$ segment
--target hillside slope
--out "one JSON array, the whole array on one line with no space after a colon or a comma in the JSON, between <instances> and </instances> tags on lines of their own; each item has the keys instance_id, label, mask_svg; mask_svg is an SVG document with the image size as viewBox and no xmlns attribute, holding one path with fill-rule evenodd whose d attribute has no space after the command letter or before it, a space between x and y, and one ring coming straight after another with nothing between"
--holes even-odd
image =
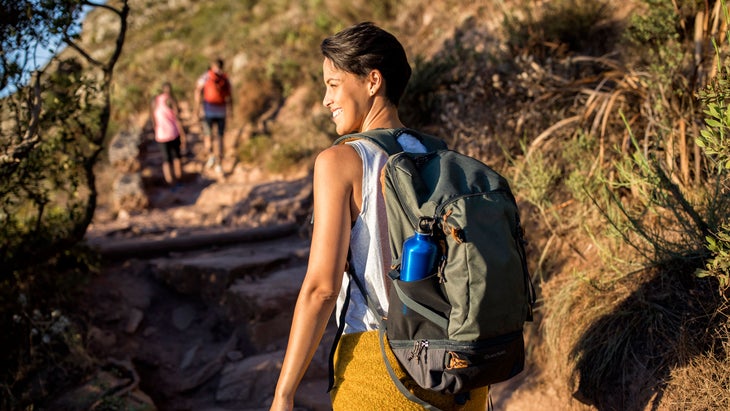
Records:
<instances>
[{"instance_id":1,"label":"hillside slope","mask_svg":"<svg viewBox=\"0 0 730 411\"><path fill-rule=\"evenodd\" d=\"M200 201L184 201L187 218L173 219L169 226L201 226L214 229L262 224L255 212L240 218L220 218L232 209L258 183L306 179L314 155L330 143L334 132L321 104L319 40L323 37L355 21L372 20L395 33L404 42L415 72L402 106L405 123L445 137L454 148L487 162L509 178L520 203L529 242L530 267L541 293L536 322L527 326L529 355L527 372L505 386L502 402L510 410L565 409L675 409L677 385L672 379L684 372L694 379L693 362L704 360L708 351L683 348L722 320L694 321L719 308L710 284L693 279L694 265L670 267L680 273L667 282L667 267L647 270L638 253L615 238L589 190L596 187L589 177L611 171L631 142L620 112L626 113L631 126L652 128L644 118L652 83L630 66L643 56L619 41L623 28L642 1L626 2L613 8L567 0L561 2L424 0L338 2L331 0L287 1L192 1L147 2L134 0L129 36L115 75L114 131L146 133L148 100L161 81L170 80L184 105L191 105L194 81L212 57L223 56L236 91L235 113L226 136L228 151L225 179L215 179L203 168L197 140L187 173L194 178L194 196L210 189L209 198L226 198L215 205L224 211L201 210ZM91 13L84 25L84 41L98 44L102 54L109 27L102 13ZM93 230L121 223L116 212L106 199ZM155 165L150 166L147 185L160 194ZM154 209L141 213L140 226L160 218ZM628 204L636 187L623 188L618 195ZM197 134L196 121L186 113L186 123L193 137ZM180 210L174 202L164 206L166 215ZM660 141L655 143L666 157L675 161ZM688 328L679 328L677 318L689 318ZM682 181L682 188L691 191L691 181ZM637 313L651 313L646 323ZM589 375L593 366L604 375ZM299 209L297 219L308 214ZM576 32L574 37L557 35Z\"/></svg>"}]
</instances>

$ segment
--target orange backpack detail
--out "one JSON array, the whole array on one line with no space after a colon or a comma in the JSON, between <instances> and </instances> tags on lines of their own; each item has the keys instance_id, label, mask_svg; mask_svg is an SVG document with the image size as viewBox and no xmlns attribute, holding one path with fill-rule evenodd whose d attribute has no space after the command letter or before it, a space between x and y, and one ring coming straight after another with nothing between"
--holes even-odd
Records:
<instances>
[{"instance_id":1,"label":"orange backpack detail","mask_svg":"<svg viewBox=\"0 0 730 411\"><path fill-rule=\"evenodd\" d=\"M226 99L230 94L230 87L229 82L225 73L216 73L211 70L209 70L207 74L205 83L203 89L203 95L204 101L213 104L226 104Z\"/></svg>"}]
</instances>

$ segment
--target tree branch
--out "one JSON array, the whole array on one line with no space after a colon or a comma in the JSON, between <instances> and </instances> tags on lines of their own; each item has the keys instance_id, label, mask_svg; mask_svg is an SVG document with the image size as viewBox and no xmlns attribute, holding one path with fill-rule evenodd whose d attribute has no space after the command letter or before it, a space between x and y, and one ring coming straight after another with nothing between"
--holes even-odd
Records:
<instances>
[{"instance_id":1,"label":"tree branch","mask_svg":"<svg viewBox=\"0 0 730 411\"><path fill-rule=\"evenodd\" d=\"M120 19L120 26L119 33L116 40L116 45L115 50L113 54L107 63L105 70L110 77L112 70L121 54L126 35L127 27L127 18L129 13L129 9L128 0L124 0L121 10L114 10L118 15Z\"/></svg>"},{"instance_id":2,"label":"tree branch","mask_svg":"<svg viewBox=\"0 0 730 411\"><path fill-rule=\"evenodd\" d=\"M91 1L82 1L81 4L82 6L86 5L86 6L103 8L104 9L111 11L121 16L121 11L113 7L106 4L93 2ZM125 1L124 3L125 7L127 5L127 1Z\"/></svg>"},{"instance_id":3,"label":"tree branch","mask_svg":"<svg viewBox=\"0 0 730 411\"><path fill-rule=\"evenodd\" d=\"M63 38L64 42L75 50L80 54L89 62L96 66L100 67L105 68L105 65L92 57L83 49L72 40L68 35L64 33Z\"/></svg>"}]
</instances>

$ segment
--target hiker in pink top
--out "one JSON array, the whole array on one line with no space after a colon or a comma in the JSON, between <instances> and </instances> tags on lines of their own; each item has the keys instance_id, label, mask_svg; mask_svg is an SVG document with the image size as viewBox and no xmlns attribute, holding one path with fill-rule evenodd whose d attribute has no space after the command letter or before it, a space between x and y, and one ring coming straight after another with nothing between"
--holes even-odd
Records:
<instances>
[{"instance_id":1,"label":"hiker in pink top","mask_svg":"<svg viewBox=\"0 0 730 411\"><path fill-rule=\"evenodd\" d=\"M151 116L153 123L155 139L159 144L163 157L163 161L162 168L165 181L170 185L181 180L182 175L181 160L181 152L186 151L186 136L178 116L179 110L177 102L172 93L172 85L168 82L162 83L162 92L153 99L151 105Z\"/></svg>"}]
</instances>

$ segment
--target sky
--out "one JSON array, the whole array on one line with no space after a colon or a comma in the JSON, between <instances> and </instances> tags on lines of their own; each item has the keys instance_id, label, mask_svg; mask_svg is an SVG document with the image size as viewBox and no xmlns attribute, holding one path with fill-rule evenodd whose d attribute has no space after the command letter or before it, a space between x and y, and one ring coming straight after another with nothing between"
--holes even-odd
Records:
<instances>
[{"instance_id":1,"label":"sky","mask_svg":"<svg viewBox=\"0 0 730 411\"><path fill-rule=\"evenodd\" d=\"M29 80L32 72L43 67L57 54L64 50L66 46L62 41L60 37L50 40L51 48L38 47L35 51L35 55L24 65L28 68L21 79L21 84L26 84ZM13 93L17 90L14 83L11 82L8 86L0 90L0 99ZM80 23L86 17L87 13L93 9L93 7L84 6L78 20ZM106 3L106 0L102 0L95 2L101 4ZM10 50L9 54L13 52Z\"/></svg>"}]
</instances>

